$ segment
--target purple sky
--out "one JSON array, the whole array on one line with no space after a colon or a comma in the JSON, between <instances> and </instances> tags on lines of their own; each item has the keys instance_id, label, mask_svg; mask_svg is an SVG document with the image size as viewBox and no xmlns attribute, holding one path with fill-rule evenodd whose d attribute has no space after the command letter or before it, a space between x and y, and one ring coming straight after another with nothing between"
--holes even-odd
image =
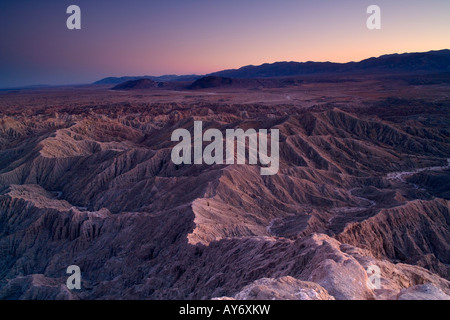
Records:
<instances>
[{"instance_id":1,"label":"purple sky","mask_svg":"<svg viewBox=\"0 0 450 320\"><path fill-rule=\"evenodd\" d=\"M340 62L355 61L383 54L434 50L450 48L450 0L408 1L394 0L367 1L361 0L322 0L318 1L286 0L132 0L128 1L104 0L39 1L35 0L1 0L0 5L0 88L38 84L60 84L89 83L108 76L180 74L202 74L252 64L280 61L327 61ZM372 4L380 5L382 12L382 30L368 30L366 26L366 8ZM66 27L66 9L71 3L81 7L82 29L69 31Z\"/></svg>"}]
</instances>

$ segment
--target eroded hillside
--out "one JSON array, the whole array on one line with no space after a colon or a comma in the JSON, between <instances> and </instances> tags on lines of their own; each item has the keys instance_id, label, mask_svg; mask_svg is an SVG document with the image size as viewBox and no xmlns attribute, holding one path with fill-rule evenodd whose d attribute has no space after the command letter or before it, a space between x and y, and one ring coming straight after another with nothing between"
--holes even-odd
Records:
<instances>
[{"instance_id":1,"label":"eroded hillside","mask_svg":"<svg viewBox=\"0 0 450 320\"><path fill-rule=\"evenodd\" d=\"M450 104L445 88L430 86L422 89L429 96L393 99L378 82L372 92L328 84L329 96L321 84L308 83L289 89L246 90L238 93L204 91L193 93L142 92L126 93L97 89L44 93L2 93L0 125L0 298L89 299L208 299L225 296L238 298L361 299L398 299L422 295L437 298L450 298L450 216L449 212ZM261 176L258 165L175 165L171 160L171 133L178 128L192 129L197 120L203 121L204 129L254 128L280 129L280 170L276 176ZM79 265L82 271L82 291L69 291L65 285L67 266ZM372 289L367 284L367 268L373 264L381 269L381 289ZM410 86L398 90L404 97L410 93Z\"/></svg>"}]
</instances>

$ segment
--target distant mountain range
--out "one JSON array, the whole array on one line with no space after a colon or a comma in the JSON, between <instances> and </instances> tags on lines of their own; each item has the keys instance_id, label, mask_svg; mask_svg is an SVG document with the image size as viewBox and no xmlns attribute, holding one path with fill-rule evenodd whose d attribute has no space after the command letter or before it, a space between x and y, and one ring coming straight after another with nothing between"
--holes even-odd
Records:
<instances>
[{"instance_id":1,"label":"distant mountain range","mask_svg":"<svg viewBox=\"0 0 450 320\"><path fill-rule=\"evenodd\" d=\"M250 65L237 69L225 70L209 74L205 76L210 76L239 79L249 79L279 77L287 77L320 74L330 74L373 73L377 74L384 73L406 73L417 72L421 73L442 72L450 71L450 50L447 49L443 50L418 53L391 54L373 58L366 59L359 62L338 63L326 62L284 62L268 63L257 66ZM165 75L163 76L157 76L113 77L105 78L94 83L95 84L118 84L126 82L144 79L148 79L157 82L179 82L184 81L189 83L204 77L200 75Z\"/></svg>"},{"instance_id":2,"label":"distant mountain range","mask_svg":"<svg viewBox=\"0 0 450 320\"><path fill-rule=\"evenodd\" d=\"M123 83L129 81L133 81L145 79L151 80L156 82L160 82L183 81L194 81L202 77L201 75L180 75L182 76L174 75L164 75L162 76L134 76L112 77L108 77L95 82L94 84L118 84Z\"/></svg>"},{"instance_id":3,"label":"distant mountain range","mask_svg":"<svg viewBox=\"0 0 450 320\"><path fill-rule=\"evenodd\" d=\"M124 90L141 89L145 89L154 88L162 85L164 83L162 82L157 82L150 79L145 78L145 79L130 80L119 84L112 88L114 90Z\"/></svg>"},{"instance_id":4,"label":"distant mountain range","mask_svg":"<svg viewBox=\"0 0 450 320\"><path fill-rule=\"evenodd\" d=\"M237 78L256 78L279 77L308 75L312 74L359 73L381 73L404 72L427 72L450 71L450 50L441 50L422 53L411 53L384 55L377 58L371 58L357 62L342 63L322 62L306 62L302 63L296 62L279 62L257 66L246 66L239 69L225 70L210 74L214 76Z\"/></svg>"}]
</instances>

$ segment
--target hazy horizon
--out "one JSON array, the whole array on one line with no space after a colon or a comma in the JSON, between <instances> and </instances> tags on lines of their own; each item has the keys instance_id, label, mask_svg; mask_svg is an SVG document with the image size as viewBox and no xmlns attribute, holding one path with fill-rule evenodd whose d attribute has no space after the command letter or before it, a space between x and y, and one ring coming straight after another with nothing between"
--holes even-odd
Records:
<instances>
[{"instance_id":1,"label":"hazy horizon","mask_svg":"<svg viewBox=\"0 0 450 320\"><path fill-rule=\"evenodd\" d=\"M382 30L370 30L366 29L367 9L371 2L349 0L338 2L324 1L317 4L307 1L259 1L257 5L247 1L181 1L177 0L161 2L137 0L130 2L111 1L106 4L94 3L85 0L52 2L46 1L34 2L28 1L3 1L0 5L0 25L3 31L0 37L0 88L7 88L40 85L66 85L91 83L106 77L178 74L176 75L194 74L202 75L222 70L239 68L243 66L284 61L348 62L361 60L386 54L429 51L450 48L450 22L446 13L450 11L450 2L437 0L425 2L411 1L406 5L398 1L376 1L381 8ZM80 5L82 30L68 30L65 25L67 17L66 10L70 4Z\"/></svg>"},{"instance_id":2,"label":"hazy horizon","mask_svg":"<svg viewBox=\"0 0 450 320\"><path fill-rule=\"evenodd\" d=\"M86 85L93 84L93 83L106 78L125 77L156 77L173 75L176 76L182 76L189 75L204 76L213 73L226 70L238 69L243 67L250 66L259 66L267 63L269 64L279 62L296 62L300 63L311 62L315 62L322 63L320 62L342 63L357 62L374 57L367 57L360 60L356 60L341 62L329 61L331 60L317 61L312 60L306 61L278 61L268 62L256 65L252 65L240 66L234 68L219 70L215 70L205 74L196 73L188 74L165 73L159 74L127 74L109 75L99 78L94 79L91 81L82 82L50 84L51 83L40 83L25 85L6 87L0 87L0 89L8 89L21 88L46 86L50 87L52 86L56 87L59 86ZM389 53L383 54L379 56L375 56L375 58L385 55L397 54L416 53L414 52L393 52ZM450 50L450 49L446 48L438 49L426 51L428 52L435 51Z\"/></svg>"}]
</instances>

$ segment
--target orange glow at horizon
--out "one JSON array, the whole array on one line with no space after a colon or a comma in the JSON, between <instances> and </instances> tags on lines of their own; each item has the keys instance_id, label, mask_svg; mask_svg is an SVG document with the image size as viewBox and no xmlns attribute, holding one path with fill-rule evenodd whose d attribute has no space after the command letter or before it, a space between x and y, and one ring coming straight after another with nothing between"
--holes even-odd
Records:
<instances>
[{"instance_id":1,"label":"orange glow at horizon","mask_svg":"<svg viewBox=\"0 0 450 320\"><path fill-rule=\"evenodd\" d=\"M368 3L357 0L342 0L338 2L330 0L313 1L299 0L258 0L256 5L254 1L244 0L213 1L209 0L178 0L159 2L135 0L131 3L112 0L107 7L87 0L77 0L77 4L82 8L82 30L70 31L65 27L64 4L57 2L45 2L33 8L26 8L17 2L0 3L0 20L2 24L2 49L0 53L0 86L22 84L86 83L110 76L126 76L177 74L205 74L222 70L282 61L325 61L345 63L393 53L420 52L450 48L450 0L419 1L377 0L381 10L381 30L369 30L366 26Z\"/></svg>"}]
</instances>

